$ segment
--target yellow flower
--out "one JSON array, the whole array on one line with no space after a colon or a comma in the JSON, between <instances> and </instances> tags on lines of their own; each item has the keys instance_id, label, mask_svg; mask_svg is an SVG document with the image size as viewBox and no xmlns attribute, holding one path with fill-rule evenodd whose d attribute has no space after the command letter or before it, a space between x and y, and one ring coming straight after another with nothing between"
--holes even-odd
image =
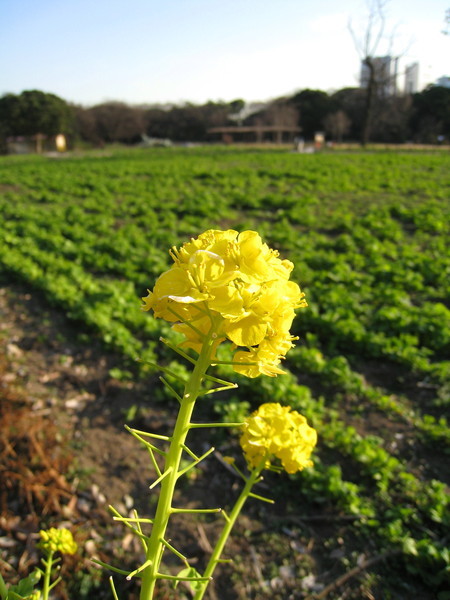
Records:
<instances>
[{"instance_id":1,"label":"yellow flower","mask_svg":"<svg viewBox=\"0 0 450 600\"><path fill-rule=\"evenodd\" d=\"M176 323L173 327L174 330L183 334L186 339L179 345L186 347L191 348L199 354L203 343L204 337L208 332L211 326L210 320L206 315L196 320L192 320L189 325L185 323ZM215 348L226 339L224 336L217 336L214 341Z\"/></svg>"},{"instance_id":2,"label":"yellow flower","mask_svg":"<svg viewBox=\"0 0 450 600\"><path fill-rule=\"evenodd\" d=\"M250 467L256 468L266 456L266 467L270 466L270 462L274 457L279 459L287 472L291 474L313 465L310 456L317 441L317 435L316 430L308 425L305 417L288 406L284 407L277 403L264 403L246 421L240 443Z\"/></svg>"},{"instance_id":3,"label":"yellow flower","mask_svg":"<svg viewBox=\"0 0 450 600\"><path fill-rule=\"evenodd\" d=\"M273 358L269 360L259 360L259 354L258 349L250 349L250 351L239 351L234 354L234 364L233 368L235 372L250 378L255 378L262 374L273 377L277 376L279 374L284 374L283 370L277 367L280 361L278 358Z\"/></svg>"},{"instance_id":4,"label":"yellow flower","mask_svg":"<svg viewBox=\"0 0 450 600\"><path fill-rule=\"evenodd\" d=\"M237 347L234 370L254 378L262 373L274 376L283 372L277 366L292 344L293 337L288 334L295 315L295 309L307 306L298 284L288 280L293 267L290 261L280 259L277 251L270 249L255 231L238 232L233 230L208 230L179 249L173 247L170 252L174 262L171 268L157 279L154 289L144 299L143 311L153 310L155 316L176 323L175 328L186 335L185 345L199 352L204 339L214 326L214 333L220 341L228 339ZM186 321L195 326L194 330L186 326ZM242 365L246 362L254 362L254 365Z\"/></svg>"},{"instance_id":5,"label":"yellow flower","mask_svg":"<svg viewBox=\"0 0 450 600\"><path fill-rule=\"evenodd\" d=\"M285 372L277 367L289 349L295 345L291 342L298 338L286 334L280 333L271 337L269 336L265 339L255 348L251 348L247 351L239 351L234 354L234 361L239 364L234 364L234 370L243 375L254 378L262 374L274 377Z\"/></svg>"},{"instance_id":6,"label":"yellow flower","mask_svg":"<svg viewBox=\"0 0 450 600\"><path fill-rule=\"evenodd\" d=\"M56 552L58 551L62 553L71 555L76 553L77 549L77 545L73 538L72 534L68 529L64 528L59 529L53 528L46 530L42 530L39 532L41 540L39 544L39 547L47 551Z\"/></svg>"}]
</instances>

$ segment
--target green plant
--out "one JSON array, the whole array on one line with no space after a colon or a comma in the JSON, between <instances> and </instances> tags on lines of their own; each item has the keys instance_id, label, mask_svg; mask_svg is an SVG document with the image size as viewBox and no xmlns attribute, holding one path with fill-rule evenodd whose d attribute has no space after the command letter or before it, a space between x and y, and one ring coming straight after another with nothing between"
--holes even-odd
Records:
<instances>
[{"instance_id":1,"label":"green plant","mask_svg":"<svg viewBox=\"0 0 450 600\"><path fill-rule=\"evenodd\" d=\"M54 567L60 562L60 558L55 558L55 554L58 552L62 554L75 554L77 550L77 545L74 540L70 531L64 528L59 529L53 528L40 531L40 543L37 545L44 555L41 559L43 568L37 568L31 574L26 577L21 579L17 584L7 587L0 573L0 596L2 600L48 600L50 592L54 588L62 581L61 577L58 577L52 581ZM42 589L40 590L36 587L42 579Z\"/></svg>"}]
</instances>

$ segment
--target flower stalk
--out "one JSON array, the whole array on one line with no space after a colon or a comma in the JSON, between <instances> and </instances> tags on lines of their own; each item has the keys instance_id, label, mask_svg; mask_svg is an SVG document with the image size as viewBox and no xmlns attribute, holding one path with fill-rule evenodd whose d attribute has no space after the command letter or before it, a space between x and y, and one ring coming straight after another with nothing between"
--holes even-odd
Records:
<instances>
[{"instance_id":1,"label":"flower stalk","mask_svg":"<svg viewBox=\"0 0 450 600\"><path fill-rule=\"evenodd\" d=\"M172 504L177 480L183 473L180 469L181 458L186 447L185 441L191 427L191 419L195 404L200 393L202 384L207 370L211 363L214 341L215 329L213 321L210 330L204 341L202 348L181 398L180 406L173 434L170 439L170 446L166 456L161 482L161 489L151 535L148 542L146 557L149 564L142 573L142 583L140 600L152 600L156 582L160 576L159 570L164 550L167 546L165 535L170 517L176 510Z\"/></svg>"},{"instance_id":2,"label":"flower stalk","mask_svg":"<svg viewBox=\"0 0 450 600\"><path fill-rule=\"evenodd\" d=\"M236 501L230 514L223 513L226 523L214 548L207 566L203 574L205 581L199 585L195 594L194 600L202 600L207 588L209 581L212 577L215 570L216 566L222 562L221 557L223 550L239 515L248 498L253 496L251 490L256 483L261 480L260 474L264 467L266 462L266 455L258 467L252 470L251 474L246 480L244 488Z\"/></svg>"},{"instance_id":3,"label":"flower stalk","mask_svg":"<svg viewBox=\"0 0 450 600\"><path fill-rule=\"evenodd\" d=\"M42 591L42 600L48 600L49 591L60 581L60 577L55 581L53 585L50 585L51 576L53 564L53 558L54 552L50 550L47 555L46 559L43 559L42 562L45 568L44 575Z\"/></svg>"},{"instance_id":4,"label":"flower stalk","mask_svg":"<svg viewBox=\"0 0 450 600\"><path fill-rule=\"evenodd\" d=\"M310 465L309 457L316 440L315 431L306 424L306 419L288 407L272 404L264 405L244 423L198 423L191 420L197 398L238 386L207 374L210 365L229 364L235 372L253 378L263 375L275 377L284 372L278 366L296 339L289 332L296 309L307 306L298 284L288 280L294 264L278 257L278 252L269 248L255 231L246 232L209 230L177 249L172 247L170 254L174 262L171 268L159 277L154 287L143 300L143 309L172 323L173 329L185 337L177 346L162 338L164 343L192 365L192 372L187 380L168 368L152 365L162 371L161 381L180 404L173 435L165 436L127 428L148 450L157 477L149 489L161 487L154 518L127 517L112 508L114 519L122 522L138 536L145 550L145 560L136 570L126 574L128 580L136 576L142 579L140 600L153 600L158 579L165 579L178 584L182 580L190 586L195 600L201 600L218 564L222 562L221 555L235 523L246 501L251 498L267 502L273 501L254 493L252 488L261 478L261 470L271 467L271 460L278 459L290 474ZM250 472L247 477L231 462L245 484L229 516L220 508L177 508L173 504L177 481L209 455L213 447L198 457L185 443L191 429L243 426L241 442ZM187 513L201 514L222 512L225 524L203 575L190 565L187 558L165 538L171 515ZM160 572L165 550L172 552L186 567L176 575ZM217 347L224 341L231 341L232 361L217 360ZM181 393L166 378L173 378L185 388ZM185 452L191 460L187 466L180 466ZM150 536L145 535L142 526L152 524ZM158 441L170 445L166 451L157 447ZM156 455L163 458L163 467L156 459ZM125 571L108 566L119 574ZM111 582L115 599L117 595Z\"/></svg>"}]
</instances>

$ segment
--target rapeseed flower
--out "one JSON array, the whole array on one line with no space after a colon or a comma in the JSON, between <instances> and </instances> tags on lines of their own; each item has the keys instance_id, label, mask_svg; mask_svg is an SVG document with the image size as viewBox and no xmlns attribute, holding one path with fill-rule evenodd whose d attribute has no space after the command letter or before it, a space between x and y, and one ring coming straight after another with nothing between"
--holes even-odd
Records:
<instances>
[{"instance_id":1,"label":"rapeseed flower","mask_svg":"<svg viewBox=\"0 0 450 600\"><path fill-rule=\"evenodd\" d=\"M236 348L233 368L238 372L250 377L255 377L263 373L272 377L284 372L277 366L290 348L294 339L289 333L296 309L307 306L298 284L288 280L294 265L289 261L280 259L277 251L269 248L255 231L238 232L233 230L209 230L179 248L172 248L170 254L174 262L171 268L158 278L152 291L144 299L143 311L153 310L155 316L175 323L175 329L185 334L186 339L184 344L198 352L212 326L217 345L228 338Z\"/></svg>"},{"instance_id":2,"label":"rapeseed flower","mask_svg":"<svg viewBox=\"0 0 450 600\"><path fill-rule=\"evenodd\" d=\"M39 532L41 540L39 543L39 547L44 550L50 552L56 552L58 551L64 554L74 555L77 550L77 545L73 538L72 534L69 529L63 528L59 529L55 528L51 528L47 530L42 530Z\"/></svg>"},{"instance_id":3,"label":"rapeseed flower","mask_svg":"<svg viewBox=\"0 0 450 600\"><path fill-rule=\"evenodd\" d=\"M317 441L317 431L308 425L305 417L288 406L282 406L277 403L264 403L245 421L244 431L240 439L240 443L250 468L257 468L266 457L266 467L269 467L273 458L279 459L284 469L291 474L302 470L306 467L313 466L310 456Z\"/></svg>"}]
</instances>

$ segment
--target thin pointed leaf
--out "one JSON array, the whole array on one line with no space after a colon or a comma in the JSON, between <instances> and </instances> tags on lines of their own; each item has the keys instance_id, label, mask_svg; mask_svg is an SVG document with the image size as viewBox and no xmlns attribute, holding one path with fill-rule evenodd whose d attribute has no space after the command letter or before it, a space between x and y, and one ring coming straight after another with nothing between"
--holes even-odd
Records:
<instances>
[{"instance_id":1,"label":"thin pointed leaf","mask_svg":"<svg viewBox=\"0 0 450 600\"><path fill-rule=\"evenodd\" d=\"M190 567L187 557L186 557L173 546L168 542L164 539L162 537L161 541L167 548L185 563L187 567Z\"/></svg>"},{"instance_id":2,"label":"thin pointed leaf","mask_svg":"<svg viewBox=\"0 0 450 600\"><path fill-rule=\"evenodd\" d=\"M153 451L160 455L165 457L166 456L166 452L161 450L149 442L148 442L141 437L140 433L146 433L146 435L153 437L157 437L152 435L145 432L136 432L138 431L132 429L127 426L124 427L139 441L149 450L151 449ZM160 438L165 440L165 436L159 436Z\"/></svg>"},{"instance_id":3,"label":"thin pointed leaf","mask_svg":"<svg viewBox=\"0 0 450 600\"><path fill-rule=\"evenodd\" d=\"M161 341L171 349L187 360L193 364L196 364L196 360L190 356L180 348L166 339L161 337L160 336L160 341Z\"/></svg>"},{"instance_id":4,"label":"thin pointed leaf","mask_svg":"<svg viewBox=\"0 0 450 600\"><path fill-rule=\"evenodd\" d=\"M152 464L158 476L161 476L162 473L156 460L153 451L153 449L150 444L147 447L148 452L149 452Z\"/></svg>"},{"instance_id":5,"label":"thin pointed leaf","mask_svg":"<svg viewBox=\"0 0 450 600\"><path fill-rule=\"evenodd\" d=\"M216 449L212 446L210 449L201 456L199 457L186 467L179 471L177 475L177 479L183 475L196 466L210 454Z\"/></svg>"},{"instance_id":6,"label":"thin pointed leaf","mask_svg":"<svg viewBox=\"0 0 450 600\"><path fill-rule=\"evenodd\" d=\"M136 570L129 573L126 578L127 580L131 580L132 578L140 573L152 564L152 560L149 559L146 561L139 567Z\"/></svg>"},{"instance_id":7,"label":"thin pointed leaf","mask_svg":"<svg viewBox=\"0 0 450 600\"><path fill-rule=\"evenodd\" d=\"M173 309L170 305L167 306L168 310L182 322L193 330L198 335L202 341L206 338L205 334L191 323L190 321L186 321L175 311Z\"/></svg>"},{"instance_id":8,"label":"thin pointed leaf","mask_svg":"<svg viewBox=\"0 0 450 600\"><path fill-rule=\"evenodd\" d=\"M236 384L231 384L233 385L224 386L202 391L197 395L202 396L203 396L218 392L227 390L231 389L235 389L239 386Z\"/></svg>"},{"instance_id":9,"label":"thin pointed leaf","mask_svg":"<svg viewBox=\"0 0 450 600\"><path fill-rule=\"evenodd\" d=\"M113 516L113 520L126 523L129 522L134 522L138 524L141 523L146 523L153 524L154 520L149 518L144 518L124 517L119 517Z\"/></svg>"},{"instance_id":10,"label":"thin pointed leaf","mask_svg":"<svg viewBox=\"0 0 450 600\"><path fill-rule=\"evenodd\" d=\"M138 359L142 364L145 364L151 366L156 370L161 371L174 378L177 379L183 383L186 383L186 380L180 375L176 373L168 368L158 364L150 361L146 361Z\"/></svg>"},{"instance_id":11,"label":"thin pointed leaf","mask_svg":"<svg viewBox=\"0 0 450 600\"><path fill-rule=\"evenodd\" d=\"M173 581L198 582L211 581L212 577L203 577L199 575L201 574L195 575L185 575L181 574L188 571L198 573L193 567L189 567L189 569L184 569L177 575L172 575L160 573L159 572L156 576L157 579L165 579Z\"/></svg>"},{"instance_id":12,"label":"thin pointed leaf","mask_svg":"<svg viewBox=\"0 0 450 600\"><path fill-rule=\"evenodd\" d=\"M221 514L227 522L228 523L230 523L230 518L224 509L223 511L222 509Z\"/></svg>"},{"instance_id":13,"label":"thin pointed leaf","mask_svg":"<svg viewBox=\"0 0 450 600\"><path fill-rule=\"evenodd\" d=\"M172 472L173 468L171 465L164 473L149 486L149 489L152 489L157 485L166 477Z\"/></svg>"},{"instance_id":14,"label":"thin pointed leaf","mask_svg":"<svg viewBox=\"0 0 450 600\"><path fill-rule=\"evenodd\" d=\"M138 513L136 509L135 510L134 508L133 513L135 516L137 529L142 536L144 536L141 526L141 522L145 522L138 517ZM146 541L142 538L140 538L144 551L147 552L148 549L148 545ZM153 519L148 519L145 521L153 523Z\"/></svg>"},{"instance_id":15,"label":"thin pointed leaf","mask_svg":"<svg viewBox=\"0 0 450 600\"><path fill-rule=\"evenodd\" d=\"M262 501L267 503L274 504L275 502L273 499L267 498L266 497L255 494L252 492L250 492L248 496Z\"/></svg>"},{"instance_id":16,"label":"thin pointed leaf","mask_svg":"<svg viewBox=\"0 0 450 600\"><path fill-rule=\"evenodd\" d=\"M182 398L181 397L176 391L169 383L168 381L161 376L159 379L167 388L178 401L181 405L182 402Z\"/></svg>"},{"instance_id":17,"label":"thin pointed leaf","mask_svg":"<svg viewBox=\"0 0 450 600\"><path fill-rule=\"evenodd\" d=\"M51 585L49 585L48 590L49 592L55 587L63 580L61 579L63 578L59 577L54 581L53 581Z\"/></svg>"},{"instance_id":18,"label":"thin pointed leaf","mask_svg":"<svg viewBox=\"0 0 450 600\"><path fill-rule=\"evenodd\" d=\"M190 450L187 445L183 444L182 443L182 447L194 460L198 460L198 458L195 453Z\"/></svg>"},{"instance_id":19,"label":"thin pointed leaf","mask_svg":"<svg viewBox=\"0 0 450 600\"><path fill-rule=\"evenodd\" d=\"M114 599L115 600L119 600L114 584L112 575L109 579L110 585Z\"/></svg>"},{"instance_id":20,"label":"thin pointed leaf","mask_svg":"<svg viewBox=\"0 0 450 600\"><path fill-rule=\"evenodd\" d=\"M231 423L221 422L217 422L213 423L190 423L189 427L191 428L195 428L224 427L240 427L244 425L246 423L242 422Z\"/></svg>"},{"instance_id":21,"label":"thin pointed leaf","mask_svg":"<svg viewBox=\"0 0 450 600\"><path fill-rule=\"evenodd\" d=\"M181 514L182 513L193 513L191 514L200 513L218 513L222 511L222 509L220 508L206 509L201 509L179 508L173 508L172 507L171 512L175 514L177 513Z\"/></svg>"},{"instance_id":22,"label":"thin pointed leaf","mask_svg":"<svg viewBox=\"0 0 450 600\"><path fill-rule=\"evenodd\" d=\"M234 386L238 387L237 386L237 384L206 374L205 377L206 380L225 385Z\"/></svg>"},{"instance_id":23,"label":"thin pointed leaf","mask_svg":"<svg viewBox=\"0 0 450 600\"><path fill-rule=\"evenodd\" d=\"M215 562L222 564L232 564L234 562L233 559L224 559L220 558Z\"/></svg>"},{"instance_id":24,"label":"thin pointed leaf","mask_svg":"<svg viewBox=\"0 0 450 600\"><path fill-rule=\"evenodd\" d=\"M134 521L133 520L132 518L126 518L121 515L111 504L109 508L114 515L119 518L115 520L121 521L134 533L140 538L144 540L145 540L146 544L148 541L148 537L141 533L140 529L137 529L131 525L130 521Z\"/></svg>"},{"instance_id":25,"label":"thin pointed leaf","mask_svg":"<svg viewBox=\"0 0 450 600\"><path fill-rule=\"evenodd\" d=\"M234 365L241 366L256 366L260 363L254 362L241 362L229 361L215 360L211 362L211 366L221 365L225 365L236 366Z\"/></svg>"},{"instance_id":26,"label":"thin pointed leaf","mask_svg":"<svg viewBox=\"0 0 450 600\"><path fill-rule=\"evenodd\" d=\"M120 574L123 575L127 576L129 572L112 566L98 559L91 559L92 561L93 562L107 569Z\"/></svg>"},{"instance_id":27,"label":"thin pointed leaf","mask_svg":"<svg viewBox=\"0 0 450 600\"><path fill-rule=\"evenodd\" d=\"M131 432L131 433L135 433L145 437L145 436L166 441L170 441L171 437L163 435L153 433L135 429L125 425L125 428Z\"/></svg>"}]
</instances>

